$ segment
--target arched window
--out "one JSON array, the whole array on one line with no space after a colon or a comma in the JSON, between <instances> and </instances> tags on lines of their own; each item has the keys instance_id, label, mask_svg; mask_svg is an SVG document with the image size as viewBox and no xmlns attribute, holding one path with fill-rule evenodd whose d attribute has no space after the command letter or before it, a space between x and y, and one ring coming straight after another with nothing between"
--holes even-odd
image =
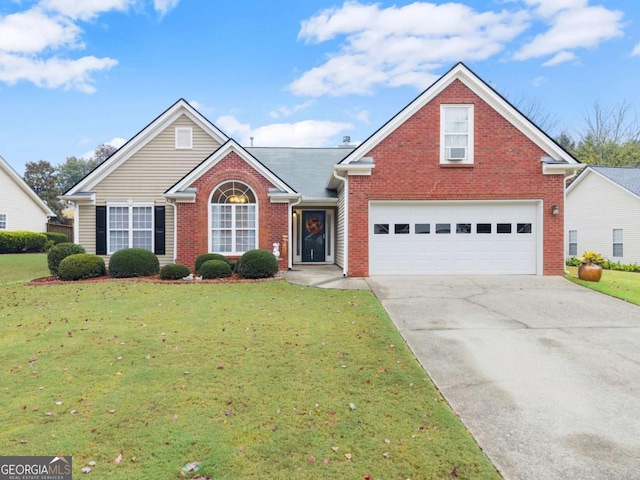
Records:
<instances>
[{"instance_id":1,"label":"arched window","mask_svg":"<svg viewBox=\"0 0 640 480\"><path fill-rule=\"evenodd\" d=\"M218 186L214 191L211 198L210 215L210 227L211 235L210 248L211 252L226 254L240 254L256 248L257 231L256 198L250 187L243 183L235 181L229 181Z\"/></svg>"}]
</instances>

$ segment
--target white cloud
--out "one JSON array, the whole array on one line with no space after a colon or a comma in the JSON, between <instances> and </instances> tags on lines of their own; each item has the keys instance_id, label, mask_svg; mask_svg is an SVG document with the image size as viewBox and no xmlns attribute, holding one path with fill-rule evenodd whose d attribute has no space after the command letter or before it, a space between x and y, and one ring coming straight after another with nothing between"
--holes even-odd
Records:
<instances>
[{"instance_id":1,"label":"white cloud","mask_svg":"<svg viewBox=\"0 0 640 480\"><path fill-rule=\"evenodd\" d=\"M332 139L340 133L353 129L353 124L327 121L308 120L292 123L278 123L267 125L253 129L247 124L243 124L233 116L228 115L217 118L216 123L225 133L234 138L242 145L249 146L253 136L253 145L257 147L280 147L284 145L291 147L324 147L336 143Z\"/></svg>"},{"instance_id":2,"label":"white cloud","mask_svg":"<svg viewBox=\"0 0 640 480\"><path fill-rule=\"evenodd\" d=\"M25 53L30 54L40 52L48 48L56 49L66 45L72 46L77 44L77 39L80 34L80 28L64 17L52 17L37 9L32 9L27 11L8 15L0 18L0 51L16 53Z\"/></svg>"},{"instance_id":3,"label":"white cloud","mask_svg":"<svg viewBox=\"0 0 640 480\"><path fill-rule=\"evenodd\" d=\"M171 10L175 8L179 4L180 0L154 0L154 6L157 12L162 16L163 16Z\"/></svg>"},{"instance_id":4,"label":"white cloud","mask_svg":"<svg viewBox=\"0 0 640 480\"><path fill-rule=\"evenodd\" d=\"M135 0L41 0L39 6L46 10L59 13L75 20L77 19L86 21L96 17L102 13L112 11L125 11L137 2Z\"/></svg>"},{"instance_id":5,"label":"white cloud","mask_svg":"<svg viewBox=\"0 0 640 480\"><path fill-rule=\"evenodd\" d=\"M300 104L294 105L293 107L281 106L270 112L269 114L272 118L277 119L281 117L287 117L300 111L310 107L316 102L313 100L308 100Z\"/></svg>"},{"instance_id":6,"label":"white cloud","mask_svg":"<svg viewBox=\"0 0 640 480\"><path fill-rule=\"evenodd\" d=\"M557 53L554 57L547 61L541 65L547 67L553 66L573 60L577 57L573 52L562 51Z\"/></svg>"},{"instance_id":7,"label":"white cloud","mask_svg":"<svg viewBox=\"0 0 640 480\"><path fill-rule=\"evenodd\" d=\"M542 85L547 82L547 78L543 76L541 76L534 78L531 82L533 86L538 87Z\"/></svg>"},{"instance_id":8,"label":"white cloud","mask_svg":"<svg viewBox=\"0 0 640 480\"><path fill-rule=\"evenodd\" d=\"M381 8L380 4L364 5L352 0L339 8L327 9L303 22L298 38L309 43L318 43L344 36L345 40L339 51L331 54L325 63L304 73L290 85L291 92L307 96L359 94L370 94L379 86L414 86L421 89L426 87L437 78L432 72L443 65L462 60L483 60L502 51L507 44L527 28L527 15L523 12L480 12L460 3L438 3L417 2L401 7Z\"/></svg>"},{"instance_id":9,"label":"white cloud","mask_svg":"<svg viewBox=\"0 0 640 480\"><path fill-rule=\"evenodd\" d=\"M622 24L623 12L615 10L610 10L601 6L589 6L587 0L527 0L527 4L539 6L536 11L550 27L547 31L534 37L532 41L520 49L513 57L517 60L524 60L551 55L556 56L551 60L544 65L553 65L567 61L570 53L574 55L570 50L582 48L594 48L604 41L623 35Z\"/></svg>"},{"instance_id":10,"label":"white cloud","mask_svg":"<svg viewBox=\"0 0 640 480\"><path fill-rule=\"evenodd\" d=\"M636 44L631 54L631 56L640 56L640 43Z\"/></svg>"}]
</instances>

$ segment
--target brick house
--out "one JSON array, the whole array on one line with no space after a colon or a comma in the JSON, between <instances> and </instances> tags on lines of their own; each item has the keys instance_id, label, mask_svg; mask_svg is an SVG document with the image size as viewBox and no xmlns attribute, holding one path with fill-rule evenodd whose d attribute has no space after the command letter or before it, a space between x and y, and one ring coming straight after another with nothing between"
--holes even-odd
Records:
<instances>
[{"instance_id":1,"label":"brick house","mask_svg":"<svg viewBox=\"0 0 640 480\"><path fill-rule=\"evenodd\" d=\"M153 250L163 263L179 262L192 267L198 254L215 251L233 258L252 248L272 249L275 243L280 244L281 268L293 268L298 264L338 264L346 275L491 273L562 275L564 268L564 176L582 165L460 62L360 145L331 148L275 148L243 147L228 137L181 98L63 196L76 210L76 238L88 250L106 258L118 249L135 246Z\"/></svg>"}]
</instances>

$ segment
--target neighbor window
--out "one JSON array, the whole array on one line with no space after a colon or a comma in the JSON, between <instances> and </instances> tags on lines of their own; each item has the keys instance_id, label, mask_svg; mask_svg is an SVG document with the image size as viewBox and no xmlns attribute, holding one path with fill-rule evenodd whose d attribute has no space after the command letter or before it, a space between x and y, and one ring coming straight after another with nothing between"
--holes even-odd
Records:
<instances>
[{"instance_id":1,"label":"neighbor window","mask_svg":"<svg viewBox=\"0 0 640 480\"><path fill-rule=\"evenodd\" d=\"M107 220L108 230L108 253L111 254L119 250L126 248L140 248L153 251L153 206L149 205L144 205L126 204L118 205L110 204L108 207L108 216Z\"/></svg>"},{"instance_id":2,"label":"neighbor window","mask_svg":"<svg viewBox=\"0 0 640 480\"><path fill-rule=\"evenodd\" d=\"M623 257L623 229L613 229L613 257Z\"/></svg>"},{"instance_id":3,"label":"neighbor window","mask_svg":"<svg viewBox=\"0 0 640 480\"><path fill-rule=\"evenodd\" d=\"M441 114L441 132L440 136L441 148L441 163L449 164L456 163L473 163L473 105L441 105L440 116Z\"/></svg>"},{"instance_id":4,"label":"neighbor window","mask_svg":"<svg viewBox=\"0 0 640 480\"><path fill-rule=\"evenodd\" d=\"M214 190L211 201L210 218L211 233L210 250L215 253L232 254L241 254L256 248L257 232L256 198L250 187L240 182L232 181L221 185Z\"/></svg>"},{"instance_id":5,"label":"neighbor window","mask_svg":"<svg viewBox=\"0 0 640 480\"><path fill-rule=\"evenodd\" d=\"M569 230L568 235L569 239L569 250L568 254L571 256L577 256L577 250L578 252L577 243L577 230Z\"/></svg>"},{"instance_id":6,"label":"neighbor window","mask_svg":"<svg viewBox=\"0 0 640 480\"><path fill-rule=\"evenodd\" d=\"M0 229L5 229L7 228L6 223L6 214L0 213Z\"/></svg>"},{"instance_id":7,"label":"neighbor window","mask_svg":"<svg viewBox=\"0 0 640 480\"><path fill-rule=\"evenodd\" d=\"M192 127L175 127L175 149L193 149L192 136Z\"/></svg>"}]
</instances>

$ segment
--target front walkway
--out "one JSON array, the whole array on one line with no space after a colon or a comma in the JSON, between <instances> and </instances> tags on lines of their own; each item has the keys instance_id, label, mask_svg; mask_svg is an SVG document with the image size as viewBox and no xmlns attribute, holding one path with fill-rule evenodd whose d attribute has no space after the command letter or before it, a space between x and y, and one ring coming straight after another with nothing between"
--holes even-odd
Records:
<instances>
[{"instance_id":1,"label":"front walkway","mask_svg":"<svg viewBox=\"0 0 640 480\"><path fill-rule=\"evenodd\" d=\"M336 265L294 265L292 270L286 272L285 277L287 281L293 284L311 286L323 288L346 289L369 290L369 287L364 278L350 277L343 277L342 269Z\"/></svg>"}]
</instances>

